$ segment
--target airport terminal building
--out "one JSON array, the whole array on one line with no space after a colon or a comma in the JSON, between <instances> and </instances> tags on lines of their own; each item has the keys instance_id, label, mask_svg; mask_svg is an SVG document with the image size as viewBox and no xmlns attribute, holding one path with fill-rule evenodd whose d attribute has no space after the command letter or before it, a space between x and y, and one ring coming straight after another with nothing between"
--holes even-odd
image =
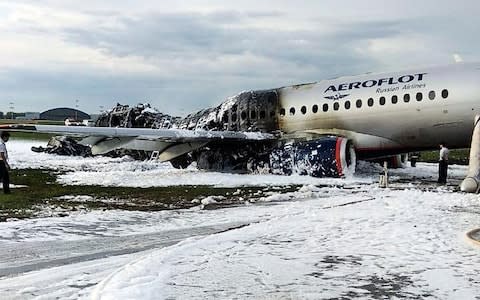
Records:
<instances>
[{"instance_id":1,"label":"airport terminal building","mask_svg":"<svg viewBox=\"0 0 480 300\"><path fill-rule=\"evenodd\" d=\"M82 111L70 108L57 108L45 111L40 114L40 119L43 120L48 120L63 121L66 119L87 120L91 119L90 115L89 115Z\"/></svg>"}]
</instances>

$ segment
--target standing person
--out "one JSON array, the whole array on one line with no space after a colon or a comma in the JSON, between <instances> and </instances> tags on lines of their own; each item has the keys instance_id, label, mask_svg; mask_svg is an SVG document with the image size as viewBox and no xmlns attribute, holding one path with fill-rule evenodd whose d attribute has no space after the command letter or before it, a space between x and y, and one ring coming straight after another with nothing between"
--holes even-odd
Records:
<instances>
[{"instance_id":1,"label":"standing person","mask_svg":"<svg viewBox=\"0 0 480 300\"><path fill-rule=\"evenodd\" d=\"M3 192L6 194L10 194L9 181L9 175L8 171L10 170L10 166L8 162L8 154L5 143L8 142L10 135L8 132L2 132L0 136L0 178L2 179L3 183Z\"/></svg>"},{"instance_id":2,"label":"standing person","mask_svg":"<svg viewBox=\"0 0 480 300\"><path fill-rule=\"evenodd\" d=\"M448 167L448 159L449 151L445 144L446 143L441 142L439 146L440 146L439 159L439 172L438 183L442 184L446 184Z\"/></svg>"}]
</instances>

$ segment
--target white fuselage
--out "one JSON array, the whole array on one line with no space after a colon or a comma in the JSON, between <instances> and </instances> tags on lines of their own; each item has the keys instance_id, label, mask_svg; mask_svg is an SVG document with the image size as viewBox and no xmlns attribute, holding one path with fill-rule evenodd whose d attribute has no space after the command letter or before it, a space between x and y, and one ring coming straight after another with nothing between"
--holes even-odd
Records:
<instances>
[{"instance_id":1,"label":"white fuselage","mask_svg":"<svg viewBox=\"0 0 480 300\"><path fill-rule=\"evenodd\" d=\"M373 74L343 77L305 85L286 87L279 89L280 109L279 121L281 130L288 136L293 137L306 134L329 134L347 136L354 141L356 149L361 151L395 149L399 151L436 148L440 141L444 141L452 148L469 147L475 115L480 113L480 63L474 64L461 64L391 73Z\"/></svg>"}]
</instances>

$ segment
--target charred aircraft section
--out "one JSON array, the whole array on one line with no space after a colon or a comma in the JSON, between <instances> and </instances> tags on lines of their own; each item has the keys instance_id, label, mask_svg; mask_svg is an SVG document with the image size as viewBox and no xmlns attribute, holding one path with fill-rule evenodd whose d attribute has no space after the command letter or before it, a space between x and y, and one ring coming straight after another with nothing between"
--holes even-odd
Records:
<instances>
[{"instance_id":1,"label":"charred aircraft section","mask_svg":"<svg viewBox=\"0 0 480 300\"><path fill-rule=\"evenodd\" d=\"M326 136L311 141L283 142L276 142L248 143L239 147L235 144L224 144L212 145L194 153L198 168L215 171L259 173L270 173L280 175L290 175L294 174L307 175L315 177L340 177L354 173L356 158L352 143L348 139L332 136Z\"/></svg>"},{"instance_id":2,"label":"charred aircraft section","mask_svg":"<svg viewBox=\"0 0 480 300\"><path fill-rule=\"evenodd\" d=\"M62 136L55 136L51 138L47 144L47 147L32 147L31 149L33 152L55 154L65 156L78 156L87 157L92 156L91 149L90 147L79 144L76 140L70 137Z\"/></svg>"},{"instance_id":3,"label":"charred aircraft section","mask_svg":"<svg viewBox=\"0 0 480 300\"><path fill-rule=\"evenodd\" d=\"M289 143L283 140L233 143L221 142L211 143L197 150L174 159L171 164L177 167L184 167L195 161L200 169L229 172L270 173L288 175L293 173L309 175L317 177L340 177L351 171L355 164L355 155L352 144L346 139L335 137L326 137L314 140ZM244 92L228 99L217 107L200 111L181 120L172 126L180 129L197 130L232 131L280 133L279 121L278 117L280 110L279 90L265 90Z\"/></svg>"},{"instance_id":4,"label":"charred aircraft section","mask_svg":"<svg viewBox=\"0 0 480 300\"><path fill-rule=\"evenodd\" d=\"M197 168L225 172L273 173L288 175L295 173L321 177L325 176L336 177L343 176L348 168L355 163L355 158L351 154L351 146L346 139L334 137L326 137L308 141L288 141L280 139L279 115L280 115L280 88L270 90L248 91L229 98L218 106L202 110L182 118L161 113L147 104L140 104L133 107L118 104L112 109L101 115L95 123L96 127L150 128L157 129L177 129L193 131L244 132L256 132L272 134L279 137L275 139L232 141L219 140L199 143L171 142L160 142L158 151L141 151L120 149L128 140L123 144L116 139L106 138L102 140L96 140L94 147L99 147L99 143L106 145L114 145L111 152L106 155L115 156L126 154L138 159L145 159L155 156L153 152L159 152L158 157L169 157L165 161L170 161L175 168L185 168L195 161ZM74 142L49 152L60 154L73 153L73 151L63 151L62 147L70 149L75 147Z\"/></svg>"},{"instance_id":5,"label":"charred aircraft section","mask_svg":"<svg viewBox=\"0 0 480 300\"><path fill-rule=\"evenodd\" d=\"M95 123L95 127L113 127L136 128L163 128L167 129L172 127L180 118L161 113L154 109L148 104L139 104L133 107L126 105L117 104L115 107L99 116L99 117Z\"/></svg>"},{"instance_id":6,"label":"charred aircraft section","mask_svg":"<svg viewBox=\"0 0 480 300\"><path fill-rule=\"evenodd\" d=\"M177 122L174 127L181 129L194 130L234 131L251 132L274 132L279 129L278 122L277 113L279 109L279 100L277 90L267 90L263 91L250 91L241 93L228 99L220 105L214 108L205 109L193 114L191 114Z\"/></svg>"},{"instance_id":7,"label":"charred aircraft section","mask_svg":"<svg viewBox=\"0 0 480 300\"><path fill-rule=\"evenodd\" d=\"M166 129L173 128L177 129L194 130L219 131L264 132L275 132L279 130L278 121L279 100L277 90L267 90L263 91L253 91L243 92L228 99L217 107L205 109L189 115L183 118L171 116L157 111L153 109L147 104L140 104L134 107L119 104L111 110L102 114L96 122L94 126L101 127L149 128Z\"/></svg>"}]
</instances>

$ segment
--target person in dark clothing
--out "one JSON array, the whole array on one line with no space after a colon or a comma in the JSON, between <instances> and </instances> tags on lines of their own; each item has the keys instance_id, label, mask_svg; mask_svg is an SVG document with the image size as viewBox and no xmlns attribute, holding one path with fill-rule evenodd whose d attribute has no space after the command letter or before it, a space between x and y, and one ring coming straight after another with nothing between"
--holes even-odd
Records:
<instances>
[{"instance_id":1,"label":"person in dark clothing","mask_svg":"<svg viewBox=\"0 0 480 300\"><path fill-rule=\"evenodd\" d=\"M10 135L8 132L2 132L0 136L0 179L2 180L3 184L3 191L6 195L10 193L9 182L9 174L10 166L8 162L8 154L5 143L8 142Z\"/></svg>"},{"instance_id":2,"label":"person in dark clothing","mask_svg":"<svg viewBox=\"0 0 480 300\"><path fill-rule=\"evenodd\" d=\"M449 151L447 147L446 148L445 143L440 143L439 162L439 172L438 183L442 184L446 184L447 179L448 163L448 159Z\"/></svg>"}]
</instances>

